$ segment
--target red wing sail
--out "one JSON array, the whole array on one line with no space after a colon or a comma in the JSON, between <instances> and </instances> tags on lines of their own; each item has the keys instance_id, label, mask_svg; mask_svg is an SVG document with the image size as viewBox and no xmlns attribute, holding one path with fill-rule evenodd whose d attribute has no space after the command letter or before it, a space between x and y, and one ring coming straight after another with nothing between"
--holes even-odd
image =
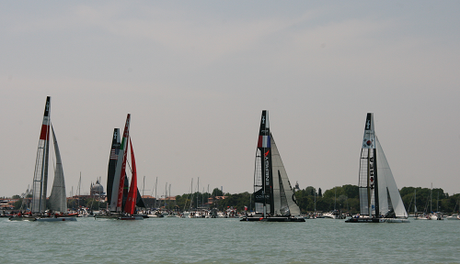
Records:
<instances>
[{"instance_id":1,"label":"red wing sail","mask_svg":"<svg viewBox=\"0 0 460 264\"><path fill-rule=\"evenodd\" d=\"M131 160L132 164L132 176L131 185L129 190L128 197L126 202L125 209L124 211L129 214L132 215L134 214L135 207L137 199L137 173L135 160L132 143L131 138L130 141Z\"/></svg>"}]
</instances>

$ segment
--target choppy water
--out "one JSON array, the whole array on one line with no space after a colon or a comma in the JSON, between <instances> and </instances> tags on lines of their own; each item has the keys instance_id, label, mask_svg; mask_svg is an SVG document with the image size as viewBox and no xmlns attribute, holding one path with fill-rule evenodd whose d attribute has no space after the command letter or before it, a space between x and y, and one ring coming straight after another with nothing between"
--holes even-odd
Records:
<instances>
[{"instance_id":1,"label":"choppy water","mask_svg":"<svg viewBox=\"0 0 460 264\"><path fill-rule=\"evenodd\" d=\"M460 221L412 221L408 224L358 224L346 223L342 220L322 219L312 219L302 223L269 223L241 222L237 219L181 219L177 218L147 219L140 221L95 220L91 218L79 218L77 222L60 222L42 223L23 221L9 221L5 218L0 218L0 263L177 263L371 263L404 263L408 262L431 263L460 263Z\"/></svg>"}]
</instances>

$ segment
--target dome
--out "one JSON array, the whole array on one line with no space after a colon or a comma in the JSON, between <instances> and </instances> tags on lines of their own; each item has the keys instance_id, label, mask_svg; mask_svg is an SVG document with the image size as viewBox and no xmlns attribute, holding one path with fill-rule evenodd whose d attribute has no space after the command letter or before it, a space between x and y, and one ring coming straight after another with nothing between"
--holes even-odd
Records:
<instances>
[{"instance_id":1,"label":"dome","mask_svg":"<svg viewBox=\"0 0 460 264\"><path fill-rule=\"evenodd\" d=\"M93 185L92 185L91 189L91 193L96 194L96 193L98 194L102 194L104 192L104 188L103 187L99 182L100 181L95 181L97 182Z\"/></svg>"}]
</instances>

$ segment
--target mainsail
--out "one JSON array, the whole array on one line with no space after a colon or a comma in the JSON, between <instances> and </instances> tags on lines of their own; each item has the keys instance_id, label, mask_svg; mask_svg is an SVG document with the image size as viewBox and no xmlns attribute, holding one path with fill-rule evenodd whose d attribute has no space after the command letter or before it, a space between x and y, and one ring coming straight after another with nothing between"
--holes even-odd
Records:
<instances>
[{"instance_id":1,"label":"mainsail","mask_svg":"<svg viewBox=\"0 0 460 264\"><path fill-rule=\"evenodd\" d=\"M117 161L120 147L120 143L119 128L114 128L114 130L112 140L111 150L109 158L108 170L107 181L107 201L111 202L112 196L112 191L114 180Z\"/></svg>"},{"instance_id":2,"label":"mainsail","mask_svg":"<svg viewBox=\"0 0 460 264\"><path fill-rule=\"evenodd\" d=\"M51 194L49 198L50 204L50 209L57 212L66 213L67 211L67 205L65 185L64 174L62 162L60 153L54 129L52 125L51 126L53 137L53 143L55 152L56 160L55 174L52 189Z\"/></svg>"},{"instance_id":3,"label":"mainsail","mask_svg":"<svg viewBox=\"0 0 460 264\"><path fill-rule=\"evenodd\" d=\"M391 215L394 211L394 216L404 218L408 216L398 190L397 186L386 158L380 143L375 133L373 115L372 113L367 113L360 160L359 181L360 214L369 216L373 215L377 217Z\"/></svg>"},{"instance_id":4,"label":"mainsail","mask_svg":"<svg viewBox=\"0 0 460 264\"><path fill-rule=\"evenodd\" d=\"M125 206L124 211L132 216L134 213L137 200L138 189L137 188L137 172L134 153L131 138L130 141L130 148L131 156L132 176L131 183L129 191L127 200Z\"/></svg>"},{"instance_id":5,"label":"mainsail","mask_svg":"<svg viewBox=\"0 0 460 264\"><path fill-rule=\"evenodd\" d=\"M48 96L46 100L45 108L44 113L38 145L33 183L33 195L31 205L31 213L43 213L45 210L47 189L48 173L49 147L50 121L50 97Z\"/></svg>"}]
</instances>

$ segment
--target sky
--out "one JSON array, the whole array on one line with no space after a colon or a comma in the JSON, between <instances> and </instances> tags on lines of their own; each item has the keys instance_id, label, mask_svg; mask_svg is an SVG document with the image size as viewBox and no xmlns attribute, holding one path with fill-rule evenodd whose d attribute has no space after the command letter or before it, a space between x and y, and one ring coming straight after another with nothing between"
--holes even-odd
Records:
<instances>
[{"instance_id":1,"label":"sky","mask_svg":"<svg viewBox=\"0 0 460 264\"><path fill-rule=\"evenodd\" d=\"M359 158L366 113L374 112L375 128L399 188L406 186L441 188L449 194L460 193L460 30L460 1L408 1L85 1L0 1L0 115L2 146L0 153L0 197L21 194L32 184L39 136L46 96L51 96L51 117L61 152L68 195L75 194L81 173L81 194L88 194L90 184L100 178L105 187L113 127L123 128L127 113L131 114L131 134L135 153L140 189L145 175L144 194L154 194L154 185L158 177L158 196L164 195L165 184L173 195L189 193L192 179L194 192L199 177L200 191L217 188L229 193L252 192L255 154L261 110L268 109L271 128L291 182L298 182L301 189L311 186L325 190L346 184L358 185ZM53 177L50 169L50 186Z\"/></svg>"}]
</instances>

